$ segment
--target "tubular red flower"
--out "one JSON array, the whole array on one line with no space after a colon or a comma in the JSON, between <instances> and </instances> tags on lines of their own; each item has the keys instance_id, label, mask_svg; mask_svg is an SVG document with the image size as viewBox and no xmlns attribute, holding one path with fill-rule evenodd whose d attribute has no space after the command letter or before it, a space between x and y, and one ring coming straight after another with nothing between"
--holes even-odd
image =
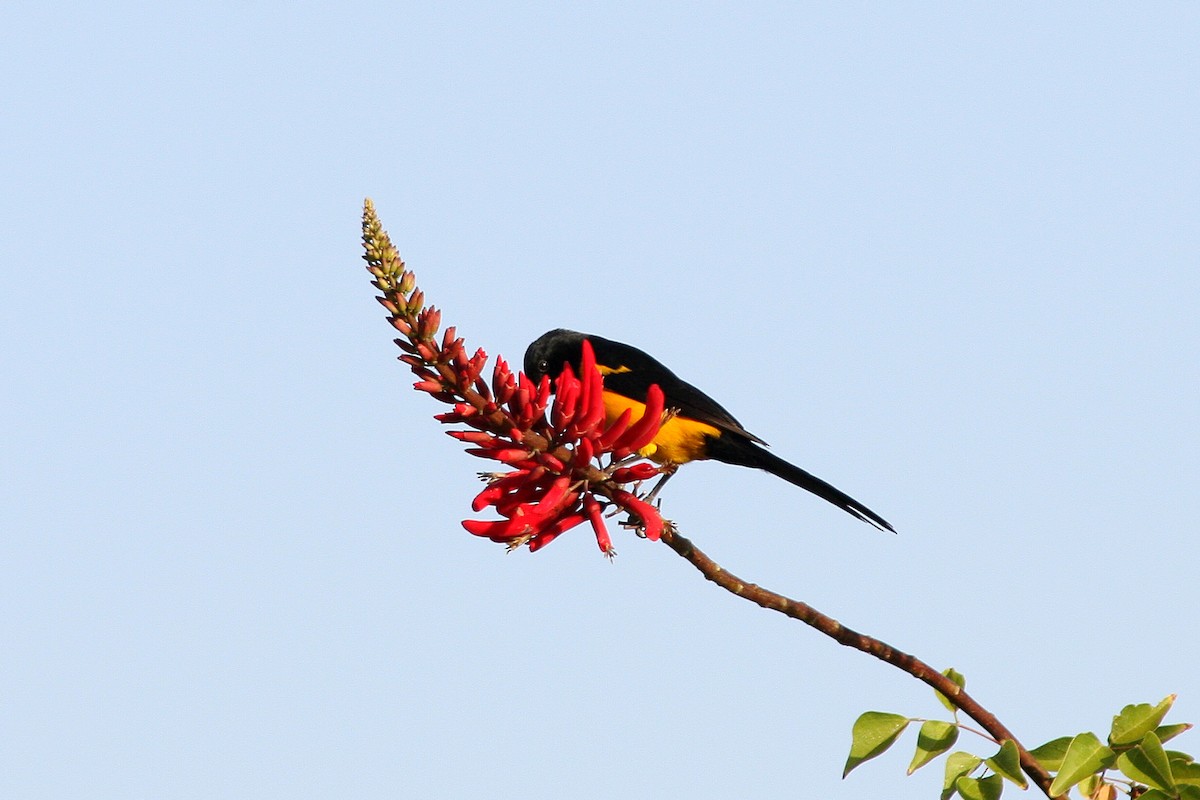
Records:
<instances>
[{"instance_id":1,"label":"tubular red flower","mask_svg":"<svg viewBox=\"0 0 1200 800\"><path fill-rule=\"evenodd\" d=\"M489 481L489 486L497 487L506 492L522 485L533 485L542 480L547 473L544 467L539 466L532 469L518 469Z\"/></svg>"},{"instance_id":2,"label":"tubular red flower","mask_svg":"<svg viewBox=\"0 0 1200 800\"><path fill-rule=\"evenodd\" d=\"M492 390L497 402L506 403L515 391L516 385L513 375L504 359L498 357L493 371Z\"/></svg>"},{"instance_id":3,"label":"tubular red flower","mask_svg":"<svg viewBox=\"0 0 1200 800\"><path fill-rule=\"evenodd\" d=\"M414 383L414 389L431 393L442 392L446 389L440 381L427 379Z\"/></svg>"},{"instance_id":4,"label":"tubular red flower","mask_svg":"<svg viewBox=\"0 0 1200 800\"><path fill-rule=\"evenodd\" d=\"M546 514L552 512L560 503L565 503L569 495L570 477L564 476L554 480L549 490L534 509L535 513L539 513Z\"/></svg>"},{"instance_id":5,"label":"tubular red flower","mask_svg":"<svg viewBox=\"0 0 1200 800\"><path fill-rule=\"evenodd\" d=\"M411 364L411 371L419 378L426 380L432 380L441 383L441 375L435 371L424 366L422 362L418 359L416 364Z\"/></svg>"},{"instance_id":6,"label":"tubular red flower","mask_svg":"<svg viewBox=\"0 0 1200 800\"><path fill-rule=\"evenodd\" d=\"M472 510L478 513L488 506L492 505L504 495L504 490L494 485L489 485L476 496L471 504Z\"/></svg>"},{"instance_id":7,"label":"tubular red flower","mask_svg":"<svg viewBox=\"0 0 1200 800\"><path fill-rule=\"evenodd\" d=\"M506 447L490 448L468 448L466 452L477 457L488 458L510 464L522 466L528 463L533 463L532 454L529 450L520 448Z\"/></svg>"},{"instance_id":8,"label":"tubular red flower","mask_svg":"<svg viewBox=\"0 0 1200 800\"><path fill-rule=\"evenodd\" d=\"M630 466L619 468L612 473L612 480L617 483L630 483L648 480L653 477L659 474L659 468L648 462L641 462Z\"/></svg>"},{"instance_id":9,"label":"tubular red flower","mask_svg":"<svg viewBox=\"0 0 1200 800\"><path fill-rule=\"evenodd\" d=\"M644 413L613 446L613 452L618 457L639 451L651 443L661 428L665 399L662 391L655 383L648 388Z\"/></svg>"},{"instance_id":10,"label":"tubular red flower","mask_svg":"<svg viewBox=\"0 0 1200 800\"><path fill-rule=\"evenodd\" d=\"M438 363L438 353L430 344L422 340L413 343L419 355L430 363Z\"/></svg>"},{"instance_id":11,"label":"tubular red flower","mask_svg":"<svg viewBox=\"0 0 1200 800\"><path fill-rule=\"evenodd\" d=\"M434 307L430 307L421 311L418 317L418 334L423 338L432 339L436 333L440 326L441 316L441 312Z\"/></svg>"},{"instance_id":12,"label":"tubular red flower","mask_svg":"<svg viewBox=\"0 0 1200 800\"><path fill-rule=\"evenodd\" d=\"M466 530L474 535L488 538L494 541L505 541L507 527L511 524L509 519L493 521L473 520L463 520L461 524Z\"/></svg>"},{"instance_id":13,"label":"tubular red flower","mask_svg":"<svg viewBox=\"0 0 1200 800\"><path fill-rule=\"evenodd\" d=\"M664 524L659 510L652 505L623 490L612 493L612 499L617 505L635 515L639 518L645 536L652 541L659 541Z\"/></svg>"},{"instance_id":14,"label":"tubular red flower","mask_svg":"<svg viewBox=\"0 0 1200 800\"><path fill-rule=\"evenodd\" d=\"M549 404L552 388L551 382L548 376L543 376L536 388L536 403L543 411ZM521 379L529 382L529 378L522 373Z\"/></svg>"},{"instance_id":15,"label":"tubular red flower","mask_svg":"<svg viewBox=\"0 0 1200 800\"><path fill-rule=\"evenodd\" d=\"M481 372L487 361L487 353L481 348L477 348L475 354L471 357L470 362L473 369L477 374Z\"/></svg>"},{"instance_id":16,"label":"tubular red flower","mask_svg":"<svg viewBox=\"0 0 1200 800\"><path fill-rule=\"evenodd\" d=\"M600 504L593 495L587 493L584 497L584 509L590 522L600 550L606 555L610 556L615 555L610 536L607 530L603 517L603 510Z\"/></svg>"},{"instance_id":17,"label":"tubular red flower","mask_svg":"<svg viewBox=\"0 0 1200 800\"><path fill-rule=\"evenodd\" d=\"M602 387L602 378L596 368L594 354L590 342L584 340L582 344L582 353L578 378L580 387L577 412L569 431L575 437L585 436L591 433L598 421L595 413L598 406L600 411L600 419L603 419Z\"/></svg>"},{"instance_id":18,"label":"tubular red flower","mask_svg":"<svg viewBox=\"0 0 1200 800\"><path fill-rule=\"evenodd\" d=\"M537 461L546 467L560 473L566 471L566 466L564 462L552 453L539 453L537 457Z\"/></svg>"},{"instance_id":19,"label":"tubular red flower","mask_svg":"<svg viewBox=\"0 0 1200 800\"><path fill-rule=\"evenodd\" d=\"M572 464L578 468L586 468L591 462L595 453L595 448L591 440L586 438L580 440L575 446L572 460Z\"/></svg>"},{"instance_id":20,"label":"tubular red flower","mask_svg":"<svg viewBox=\"0 0 1200 800\"><path fill-rule=\"evenodd\" d=\"M471 430L453 430L444 432L449 436L458 440L484 447L490 447L499 446L498 441L493 435L483 431Z\"/></svg>"},{"instance_id":21,"label":"tubular red flower","mask_svg":"<svg viewBox=\"0 0 1200 800\"><path fill-rule=\"evenodd\" d=\"M548 487L541 483L518 486L506 493L492 504L499 515L511 519L521 517L526 524L530 522L535 518L531 510L546 492Z\"/></svg>"},{"instance_id":22,"label":"tubular red flower","mask_svg":"<svg viewBox=\"0 0 1200 800\"><path fill-rule=\"evenodd\" d=\"M453 364L456 360L460 363L466 359L464 341L461 339L455 339L448 348L443 348L438 355L440 362Z\"/></svg>"},{"instance_id":23,"label":"tubular red flower","mask_svg":"<svg viewBox=\"0 0 1200 800\"><path fill-rule=\"evenodd\" d=\"M554 403L551 410L551 426L556 431L565 431L573 420L578 410L581 386L568 364L556 380L556 390Z\"/></svg>"},{"instance_id":24,"label":"tubular red flower","mask_svg":"<svg viewBox=\"0 0 1200 800\"><path fill-rule=\"evenodd\" d=\"M581 433L585 435L593 435L600 430L605 420L606 410L603 399L603 377L595 366L591 343L585 340L583 344L583 364L585 365L581 379L587 388L586 399L584 406L584 418L579 427Z\"/></svg>"},{"instance_id":25,"label":"tubular red flower","mask_svg":"<svg viewBox=\"0 0 1200 800\"><path fill-rule=\"evenodd\" d=\"M511 396L507 404L510 411L516 418L521 418L530 404L530 394L527 386L518 386Z\"/></svg>"},{"instance_id":26,"label":"tubular red flower","mask_svg":"<svg viewBox=\"0 0 1200 800\"><path fill-rule=\"evenodd\" d=\"M584 522L587 518L581 514L573 514L557 520L551 525L541 530L531 538L528 545L531 552L535 552L548 544L564 532Z\"/></svg>"},{"instance_id":27,"label":"tubular red flower","mask_svg":"<svg viewBox=\"0 0 1200 800\"><path fill-rule=\"evenodd\" d=\"M597 447L602 451L609 450L615 442L619 441L626 431L630 423L632 415L632 409L626 407L617 419L597 439Z\"/></svg>"}]
</instances>

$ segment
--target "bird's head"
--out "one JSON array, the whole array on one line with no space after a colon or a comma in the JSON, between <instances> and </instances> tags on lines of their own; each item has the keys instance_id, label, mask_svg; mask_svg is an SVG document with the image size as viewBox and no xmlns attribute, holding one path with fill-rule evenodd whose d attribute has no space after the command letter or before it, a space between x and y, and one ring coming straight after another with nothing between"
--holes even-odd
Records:
<instances>
[{"instance_id":1,"label":"bird's head","mask_svg":"<svg viewBox=\"0 0 1200 800\"><path fill-rule=\"evenodd\" d=\"M570 364L573 370L578 372L582 356L582 344L586 335L575 331L564 329L555 329L544 334L529 345L524 356L524 373L536 383L540 383L542 376L548 376L553 380L561 373L565 364Z\"/></svg>"}]
</instances>

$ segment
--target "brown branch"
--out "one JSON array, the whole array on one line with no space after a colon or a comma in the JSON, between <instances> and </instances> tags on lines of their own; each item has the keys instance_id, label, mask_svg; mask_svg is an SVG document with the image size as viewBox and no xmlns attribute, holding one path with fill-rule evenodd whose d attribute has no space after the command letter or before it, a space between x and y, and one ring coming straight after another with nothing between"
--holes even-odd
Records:
<instances>
[{"instance_id":1,"label":"brown branch","mask_svg":"<svg viewBox=\"0 0 1200 800\"><path fill-rule=\"evenodd\" d=\"M850 629L808 605L742 580L728 572L668 525L662 536L663 541L700 571L708 580L742 598L805 623L845 646L859 650L895 666L927 684L939 692L998 741L1010 740L1017 746L1023 771L1049 798L1053 778L1001 722L956 684L937 670L914 656L896 649L882 641Z\"/></svg>"}]
</instances>

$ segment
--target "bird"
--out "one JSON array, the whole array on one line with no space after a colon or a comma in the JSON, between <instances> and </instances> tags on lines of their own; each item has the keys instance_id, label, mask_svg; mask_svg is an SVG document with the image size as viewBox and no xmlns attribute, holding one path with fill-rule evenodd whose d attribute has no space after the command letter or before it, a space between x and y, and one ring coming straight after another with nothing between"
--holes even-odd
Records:
<instances>
[{"instance_id":1,"label":"bird","mask_svg":"<svg viewBox=\"0 0 1200 800\"><path fill-rule=\"evenodd\" d=\"M636 419L644 409L648 388L656 383L664 394L664 407L675 412L663 423L656 437L638 454L666 467L664 482L678 465L698 460L713 460L733 465L761 469L810 492L883 531L896 532L892 525L871 509L825 481L766 450L766 442L750 432L722 406L695 386L685 381L653 357L636 347L594 335L561 328L546 332L529 345L523 359L524 373L537 383L546 375L554 382L567 364L578 375L584 341L591 343L597 367L603 377L603 400L608 424L614 421L628 408ZM661 483L651 493L657 493Z\"/></svg>"}]
</instances>

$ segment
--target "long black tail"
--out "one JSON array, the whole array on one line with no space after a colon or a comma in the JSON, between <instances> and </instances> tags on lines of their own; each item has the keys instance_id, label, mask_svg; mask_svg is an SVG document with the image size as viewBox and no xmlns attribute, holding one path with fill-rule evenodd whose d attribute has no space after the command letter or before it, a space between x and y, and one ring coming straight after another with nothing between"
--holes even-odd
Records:
<instances>
[{"instance_id":1,"label":"long black tail","mask_svg":"<svg viewBox=\"0 0 1200 800\"><path fill-rule=\"evenodd\" d=\"M814 494L881 530L896 532L891 524L867 507L835 487L751 442L728 434L708 440L707 454L710 458L731 464L762 469Z\"/></svg>"}]
</instances>

